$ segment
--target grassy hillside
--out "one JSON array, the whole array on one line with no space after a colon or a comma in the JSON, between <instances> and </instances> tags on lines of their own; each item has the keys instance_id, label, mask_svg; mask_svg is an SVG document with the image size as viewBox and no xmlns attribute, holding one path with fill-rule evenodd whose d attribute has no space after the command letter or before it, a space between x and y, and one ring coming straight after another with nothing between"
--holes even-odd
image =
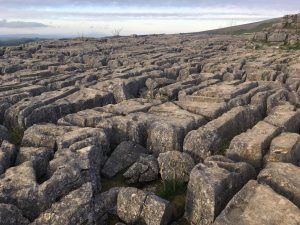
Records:
<instances>
[{"instance_id":1,"label":"grassy hillside","mask_svg":"<svg viewBox=\"0 0 300 225\"><path fill-rule=\"evenodd\" d=\"M262 31L263 29L271 27L274 24L279 22L280 20L280 18L275 18L277 19L273 19L257 22L248 24L240 25L229 27L218 29L201 32L201 33L208 34L225 34L238 35L246 33L252 33Z\"/></svg>"},{"instance_id":2,"label":"grassy hillside","mask_svg":"<svg viewBox=\"0 0 300 225\"><path fill-rule=\"evenodd\" d=\"M22 44L28 43L30 42L39 41L43 39L35 38L0 38L0 46L16 46Z\"/></svg>"}]
</instances>

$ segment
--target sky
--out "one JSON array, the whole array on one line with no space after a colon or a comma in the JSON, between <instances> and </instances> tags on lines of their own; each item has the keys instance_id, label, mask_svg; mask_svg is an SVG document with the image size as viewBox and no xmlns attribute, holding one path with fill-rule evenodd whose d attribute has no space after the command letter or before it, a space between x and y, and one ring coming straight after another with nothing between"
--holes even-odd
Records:
<instances>
[{"instance_id":1,"label":"sky","mask_svg":"<svg viewBox=\"0 0 300 225\"><path fill-rule=\"evenodd\" d=\"M244 1L232 0L0 0L0 35L21 34L57 35L64 36L94 36L111 35L116 30L120 30L122 35L163 33L170 34L175 33L194 32L254 22L300 12L300 0L248 0Z\"/></svg>"}]
</instances>

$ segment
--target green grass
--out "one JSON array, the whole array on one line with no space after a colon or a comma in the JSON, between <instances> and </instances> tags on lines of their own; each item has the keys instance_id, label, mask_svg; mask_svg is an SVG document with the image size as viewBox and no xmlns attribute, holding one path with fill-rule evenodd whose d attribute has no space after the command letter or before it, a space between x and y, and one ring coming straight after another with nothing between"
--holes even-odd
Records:
<instances>
[{"instance_id":1,"label":"green grass","mask_svg":"<svg viewBox=\"0 0 300 225\"><path fill-rule=\"evenodd\" d=\"M115 215L113 215L109 214L108 219L108 223L106 224L110 225L114 225L119 222L121 222L119 218Z\"/></svg>"},{"instance_id":2,"label":"green grass","mask_svg":"<svg viewBox=\"0 0 300 225\"><path fill-rule=\"evenodd\" d=\"M156 187L156 191L155 194L160 197L167 200L171 202L172 208L172 215L173 221L179 220L183 215L184 213L185 206L186 194L187 184L183 182L176 181L172 180L174 181L160 181Z\"/></svg>"},{"instance_id":3,"label":"green grass","mask_svg":"<svg viewBox=\"0 0 300 225\"><path fill-rule=\"evenodd\" d=\"M224 139L223 141L222 139L221 145L218 152L216 153L220 155L224 155L226 154L226 150L229 148L231 140L229 139Z\"/></svg>"},{"instance_id":4,"label":"green grass","mask_svg":"<svg viewBox=\"0 0 300 225\"><path fill-rule=\"evenodd\" d=\"M9 136L9 142L13 144L18 146L21 145L22 139L24 134L24 130L20 128L15 128L11 130Z\"/></svg>"},{"instance_id":5,"label":"green grass","mask_svg":"<svg viewBox=\"0 0 300 225\"><path fill-rule=\"evenodd\" d=\"M125 181L125 177L124 179L123 175L126 170L125 168L125 170L120 172L115 176L111 178L102 178L101 183L102 187L101 192L104 192L110 190L111 188L118 187L124 187L128 186Z\"/></svg>"},{"instance_id":6,"label":"green grass","mask_svg":"<svg viewBox=\"0 0 300 225\"><path fill-rule=\"evenodd\" d=\"M286 50L300 50L300 43L296 44L293 45L289 44L281 46L281 49Z\"/></svg>"},{"instance_id":7,"label":"green grass","mask_svg":"<svg viewBox=\"0 0 300 225\"><path fill-rule=\"evenodd\" d=\"M44 39L36 38L0 38L0 46L15 46L28 43L42 40Z\"/></svg>"},{"instance_id":8,"label":"green grass","mask_svg":"<svg viewBox=\"0 0 300 225\"><path fill-rule=\"evenodd\" d=\"M160 197L170 201L172 201L174 200L176 196L180 195L185 194L187 185L186 184L186 183L181 182L174 180L176 181L160 181L160 182L156 189L156 194Z\"/></svg>"},{"instance_id":9,"label":"green grass","mask_svg":"<svg viewBox=\"0 0 300 225\"><path fill-rule=\"evenodd\" d=\"M184 218L180 218L179 220L174 223L174 225L190 225L190 223Z\"/></svg>"},{"instance_id":10,"label":"green grass","mask_svg":"<svg viewBox=\"0 0 300 225\"><path fill-rule=\"evenodd\" d=\"M267 23L263 23L251 29L242 29L235 31L234 31L230 34L236 35L240 35L246 33L254 33L263 31L264 29L272 27L272 25L276 22L265 22Z\"/></svg>"}]
</instances>

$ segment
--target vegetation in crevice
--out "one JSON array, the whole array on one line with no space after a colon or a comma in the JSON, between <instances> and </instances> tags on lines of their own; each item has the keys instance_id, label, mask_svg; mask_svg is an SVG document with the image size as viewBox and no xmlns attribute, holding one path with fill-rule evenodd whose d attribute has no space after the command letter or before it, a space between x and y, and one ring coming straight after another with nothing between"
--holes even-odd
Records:
<instances>
[{"instance_id":1,"label":"vegetation in crevice","mask_svg":"<svg viewBox=\"0 0 300 225\"><path fill-rule=\"evenodd\" d=\"M223 141L222 139L221 145L217 153L219 155L224 155L226 154L226 150L229 148L231 140L229 139L224 139Z\"/></svg>"},{"instance_id":2,"label":"vegetation in crevice","mask_svg":"<svg viewBox=\"0 0 300 225\"><path fill-rule=\"evenodd\" d=\"M24 135L24 130L20 128L12 128L14 129L10 130L9 135L9 142L15 145L20 146Z\"/></svg>"}]
</instances>

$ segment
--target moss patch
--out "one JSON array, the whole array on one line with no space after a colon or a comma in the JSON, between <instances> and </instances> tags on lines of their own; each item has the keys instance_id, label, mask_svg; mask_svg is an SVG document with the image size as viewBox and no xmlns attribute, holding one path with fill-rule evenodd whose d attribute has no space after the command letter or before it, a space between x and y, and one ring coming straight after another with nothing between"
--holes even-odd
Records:
<instances>
[{"instance_id":1,"label":"moss patch","mask_svg":"<svg viewBox=\"0 0 300 225\"><path fill-rule=\"evenodd\" d=\"M121 222L119 218L117 217L119 216L113 215L109 215L108 218L107 224L110 225L114 225L119 222Z\"/></svg>"},{"instance_id":2,"label":"moss patch","mask_svg":"<svg viewBox=\"0 0 300 225\"><path fill-rule=\"evenodd\" d=\"M160 181L160 182L156 189L156 194L162 198L167 199L165 200L173 201L176 196L180 195L185 194L187 185L185 183L177 181Z\"/></svg>"},{"instance_id":3,"label":"moss patch","mask_svg":"<svg viewBox=\"0 0 300 225\"><path fill-rule=\"evenodd\" d=\"M183 216L185 208L186 193L187 185L187 184L182 182L176 181L162 181L160 180L157 184L155 194L160 197L167 200L171 202L172 208L172 217L173 221L175 221L179 219Z\"/></svg>"},{"instance_id":4,"label":"moss patch","mask_svg":"<svg viewBox=\"0 0 300 225\"><path fill-rule=\"evenodd\" d=\"M226 140L222 140L222 142L218 152L216 153L220 155L224 155L226 154L226 150L229 148L231 140L229 139L224 139Z\"/></svg>"},{"instance_id":5,"label":"moss patch","mask_svg":"<svg viewBox=\"0 0 300 225\"><path fill-rule=\"evenodd\" d=\"M24 131L23 129L17 128L13 128L15 129L10 130L9 137L9 142L13 144L18 146L21 145L22 139L23 139Z\"/></svg>"},{"instance_id":6,"label":"moss patch","mask_svg":"<svg viewBox=\"0 0 300 225\"><path fill-rule=\"evenodd\" d=\"M118 187L125 187L129 185L127 183L126 185L125 178L123 176L126 170L119 172L117 175L111 178L102 178L101 183L102 187L101 192L104 192L110 190L111 188Z\"/></svg>"},{"instance_id":7,"label":"moss patch","mask_svg":"<svg viewBox=\"0 0 300 225\"><path fill-rule=\"evenodd\" d=\"M174 222L174 225L190 225L190 223L184 218L179 219L178 221Z\"/></svg>"}]
</instances>

